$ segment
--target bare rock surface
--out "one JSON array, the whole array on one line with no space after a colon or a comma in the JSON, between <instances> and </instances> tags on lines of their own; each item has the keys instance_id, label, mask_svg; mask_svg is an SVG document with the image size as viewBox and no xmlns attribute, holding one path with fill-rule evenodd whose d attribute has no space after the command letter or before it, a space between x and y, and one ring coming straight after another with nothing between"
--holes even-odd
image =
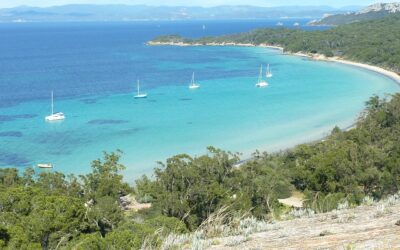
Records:
<instances>
[{"instance_id":1,"label":"bare rock surface","mask_svg":"<svg viewBox=\"0 0 400 250\"><path fill-rule=\"evenodd\" d=\"M246 241L236 244L232 244L232 238L221 238L217 240L218 244L210 247L210 249L250 249L254 250L259 249L400 249L400 204L388 205L379 203L369 206L362 206L351 209L337 210L329 213L312 215L311 217L295 219L286 221L277 222L275 229L255 234L248 236Z\"/></svg>"},{"instance_id":2,"label":"bare rock surface","mask_svg":"<svg viewBox=\"0 0 400 250\"><path fill-rule=\"evenodd\" d=\"M151 207L151 203L141 203L137 202L134 196L130 194L126 196L120 197L120 205L122 210L127 211L138 211L144 209L150 208Z\"/></svg>"}]
</instances>

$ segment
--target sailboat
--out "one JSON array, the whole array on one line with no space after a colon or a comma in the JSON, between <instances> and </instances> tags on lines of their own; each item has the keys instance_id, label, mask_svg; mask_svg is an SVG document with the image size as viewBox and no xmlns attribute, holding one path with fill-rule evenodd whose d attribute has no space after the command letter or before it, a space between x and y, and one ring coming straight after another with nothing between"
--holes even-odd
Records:
<instances>
[{"instance_id":1,"label":"sailboat","mask_svg":"<svg viewBox=\"0 0 400 250\"><path fill-rule=\"evenodd\" d=\"M37 166L38 168L47 169L53 168L53 164L49 163L39 163L41 164L37 164Z\"/></svg>"},{"instance_id":2,"label":"sailboat","mask_svg":"<svg viewBox=\"0 0 400 250\"><path fill-rule=\"evenodd\" d=\"M140 93L140 83L138 79L137 84L137 95L136 95L133 97L137 99L142 98L147 98L147 93Z\"/></svg>"},{"instance_id":3,"label":"sailboat","mask_svg":"<svg viewBox=\"0 0 400 250\"><path fill-rule=\"evenodd\" d=\"M196 83L195 82L195 78L194 73L193 71L192 77L191 84L190 82L189 89L195 89L200 88L200 85Z\"/></svg>"},{"instance_id":4,"label":"sailboat","mask_svg":"<svg viewBox=\"0 0 400 250\"><path fill-rule=\"evenodd\" d=\"M263 78L263 71L262 64L260 68L260 73L258 81L256 85L256 87L261 88L267 87L269 85Z\"/></svg>"},{"instance_id":5,"label":"sailboat","mask_svg":"<svg viewBox=\"0 0 400 250\"><path fill-rule=\"evenodd\" d=\"M53 90L51 93L51 115L45 117L45 120L48 121L58 121L63 120L65 119L65 115L64 114L60 112L54 113L54 103Z\"/></svg>"},{"instance_id":6,"label":"sailboat","mask_svg":"<svg viewBox=\"0 0 400 250\"><path fill-rule=\"evenodd\" d=\"M270 65L268 63L267 68L266 77L269 78L271 78L273 75L270 69Z\"/></svg>"}]
</instances>

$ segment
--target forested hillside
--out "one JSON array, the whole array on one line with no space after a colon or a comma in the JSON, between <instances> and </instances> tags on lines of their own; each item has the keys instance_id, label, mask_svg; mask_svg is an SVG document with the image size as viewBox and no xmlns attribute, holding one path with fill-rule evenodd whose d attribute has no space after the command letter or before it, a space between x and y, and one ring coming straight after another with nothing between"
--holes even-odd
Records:
<instances>
[{"instance_id":1,"label":"forested hillside","mask_svg":"<svg viewBox=\"0 0 400 250\"><path fill-rule=\"evenodd\" d=\"M372 21L355 23L336 27L325 31L307 31L296 29L286 29L282 28L268 29L259 29L244 33L217 37L205 37L198 39L189 39L178 36L164 36L154 39L153 42L159 42L163 43L174 42L176 43L181 42L189 44L226 43L237 43L258 45L265 44L281 46L288 52L302 52L314 54L323 54L330 57L337 56L347 59L383 67L391 70L400 73L400 13L388 16L384 18Z\"/></svg>"},{"instance_id":2,"label":"forested hillside","mask_svg":"<svg viewBox=\"0 0 400 250\"><path fill-rule=\"evenodd\" d=\"M210 147L209 154L194 158L184 154L175 156L155 170L154 179L146 177L137 180L135 188L123 182L121 172L125 168L119 163L119 154L105 154L104 159L93 161L91 173L78 177L55 172L36 173L28 168L21 176L16 169L0 169L0 248L18 249L138 249L143 243L158 247L169 233L179 234L195 230L212 214L224 208L227 215L224 220L231 216L251 216L261 219L278 218L289 211L278 202L278 198L286 198L296 189L306 195L305 206L317 212L325 212L336 208L339 203L347 202L354 205L361 203L366 195L378 199L397 192L400 187L400 93L387 100L374 97L367 102L365 111L355 129L345 132L335 128L326 140L312 144L305 144L277 154L255 153L254 159L237 167L239 160L237 155ZM152 202L152 208L139 212L122 212L120 197L133 192L140 201Z\"/></svg>"},{"instance_id":3,"label":"forested hillside","mask_svg":"<svg viewBox=\"0 0 400 250\"><path fill-rule=\"evenodd\" d=\"M340 25L358 22L367 21L378 19L382 18L391 14L400 12L400 3L379 3L369 6L361 11L355 12L341 14L331 15L327 16L321 20L311 22L312 25Z\"/></svg>"}]
</instances>

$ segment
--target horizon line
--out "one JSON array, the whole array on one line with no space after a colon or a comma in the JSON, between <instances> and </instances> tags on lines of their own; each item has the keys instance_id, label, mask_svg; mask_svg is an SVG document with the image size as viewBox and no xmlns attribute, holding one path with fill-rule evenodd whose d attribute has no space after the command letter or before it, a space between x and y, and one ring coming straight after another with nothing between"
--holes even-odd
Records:
<instances>
[{"instance_id":1,"label":"horizon line","mask_svg":"<svg viewBox=\"0 0 400 250\"><path fill-rule=\"evenodd\" d=\"M107 4L85 3L72 3L70 4L48 5L44 6L26 5L16 5L12 7L0 7L0 9L26 8L49 8L69 6L126 6L133 7L137 6L156 7L170 7L193 8L202 8L206 9L220 7L248 7L269 8L292 7L313 7L315 8L320 7L336 9L342 9L348 7L365 7L369 5L347 5L336 7L329 5L279 5L267 6L246 4L234 5L225 4L212 6L190 5L189 6L183 5L165 5L139 4L135 4L113 3Z\"/></svg>"}]
</instances>

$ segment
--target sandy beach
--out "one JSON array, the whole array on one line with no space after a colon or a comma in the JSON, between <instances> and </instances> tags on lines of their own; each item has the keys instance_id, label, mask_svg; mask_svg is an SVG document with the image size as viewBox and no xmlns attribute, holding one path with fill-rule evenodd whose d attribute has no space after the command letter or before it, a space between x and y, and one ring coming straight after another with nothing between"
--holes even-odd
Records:
<instances>
[{"instance_id":1,"label":"sandy beach","mask_svg":"<svg viewBox=\"0 0 400 250\"><path fill-rule=\"evenodd\" d=\"M369 70L386 76L392 79L398 84L400 85L400 75L395 72L376 66L370 65L368 64L351 61L338 57L327 57L323 55L319 54L312 55L304 53L288 53L288 54L297 56L301 56L313 59L314 60L315 60L340 63L357 67Z\"/></svg>"},{"instance_id":2,"label":"sandy beach","mask_svg":"<svg viewBox=\"0 0 400 250\"><path fill-rule=\"evenodd\" d=\"M329 61L341 63L354 66L359 67L373 71L384 75L392 79L397 82L400 86L400 75L392 71L386 70L386 69L375 66L370 65L346 60L339 58L326 58L325 61Z\"/></svg>"}]
</instances>

